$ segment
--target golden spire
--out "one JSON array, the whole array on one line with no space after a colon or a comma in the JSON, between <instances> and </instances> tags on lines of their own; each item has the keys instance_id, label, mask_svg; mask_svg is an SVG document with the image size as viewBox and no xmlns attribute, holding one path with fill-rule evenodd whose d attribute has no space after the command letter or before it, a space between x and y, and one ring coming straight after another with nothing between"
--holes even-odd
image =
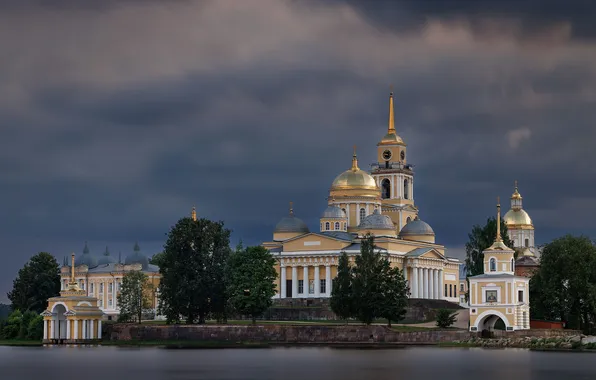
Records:
<instances>
[{"instance_id":1,"label":"golden spire","mask_svg":"<svg viewBox=\"0 0 596 380\"><path fill-rule=\"evenodd\" d=\"M191 216L192 220L195 221L197 220L196 208L194 206L192 207Z\"/></svg>"},{"instance_id":2,"label":"golden spire","mask_svg":"<svg viewBox=\"0 0 596 380\"><path fill-rule=\"evenodd\" d=\"M502 242L502 239L500 229L500 199L501 198L497 197L497 231L496 242Z\"/></svg>"},{"instance_id":3,"label":"golden spire","mask_svg":"<svg viewBox=\"0 0 596 380\"><path fill-rule=\"evenodd\" d=\"M389 113L388 134L395 134L394 113L394 106L393 91L393 87L391 84L390 88L389 111Z\"/></svg>"},{"instance_id":4,"label":"golden spire","mask_svg":"<svg viewBox=\"0 0 596 380\"><path fill-rule=\"evenodd\" d=\"M351 170L353 171L357 171L359 170L357 158L356 149L356 145L354 145L354 150L352 162L352 166Z\"/></svg>"},{"instance_id":5,"label":"golden spire","mask_svg":"<svg viewBox=\"0 0 596 380\"><path fill-rule=\"evenodd\" d=\"M70 281L68 285L68 290L71 291L80 291L78 285L75 280L75 254L74 251L71 255L71 276Z\"/></svg>"},{"instance_id":6,"label":"golden spire","mask_svg":"<svg viewBox=\"0 0 596 380\"><path fill-rule=\"evenodd\" d=\"M289 211L290 215L293 215L293 203L291 200L289 203Z\"/></svg>"}]
</instances>

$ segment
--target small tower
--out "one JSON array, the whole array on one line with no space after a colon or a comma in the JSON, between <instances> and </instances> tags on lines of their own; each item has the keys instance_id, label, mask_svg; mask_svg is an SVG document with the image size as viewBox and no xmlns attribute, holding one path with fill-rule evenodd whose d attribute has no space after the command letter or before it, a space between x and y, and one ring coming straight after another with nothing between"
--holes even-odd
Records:
<instances>
[{"instance_id":1,"label":"small tower","mask_svg":"<svg viewBox=\"0 0 596 380\"><path fill-rule=\"evenodd\" d=\"M497 198L497 232L495 241L490 247L483 251L484 255L484 273L499 274L504 273L513 275L514 271L514 250L506 246L503 242L500 230L500 207L499 198Z\"/></svg>"},{"instance_id":2,"label":"small tower","mask_svg":"<svg viewBox=\"0 0 596 380\"><path fill-rule=\"evenodd\" d=\"M335 231L339 231L346 232L348 227L348 221L346 213L339 207L335 205L335 199L332 197L331 202L321 216L320 221L320 232Z\"/></svg>"},{"instance_id":3,"label":"small tower","mask_svg":"<svg viewBox=\"0 0 596 380\"><path fill-rule=\"evenodd\" d=\"M514 191L511 197L511 208L504 216L504 220L507 226L509 238L513 241L514 248L522 251L526 251L525 255L529 254L533 256L537 256L537 250L535 247L533 222L528 214L523 208L522 197L518 190L518 183L515 181Z\"/></svg>"}]
</instances>

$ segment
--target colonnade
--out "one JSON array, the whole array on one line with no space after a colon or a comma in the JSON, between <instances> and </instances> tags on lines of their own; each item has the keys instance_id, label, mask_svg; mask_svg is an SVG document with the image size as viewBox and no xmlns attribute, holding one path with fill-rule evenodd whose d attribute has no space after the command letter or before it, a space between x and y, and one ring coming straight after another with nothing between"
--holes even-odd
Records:
<instances>
[{"instance_id":1,"label":"colonnade","mask_svg":"<svg viewBox=\"0 0 596 380\"><path fill-rule=\"evenodd\" d=\"M321 289L322 282L321 279L321 265L286 265L282 264L280 268L281 270L281 280L280 293L278 294L278 298L287 298L288 289L287 288L287 276L286 272L288 267L292 267L291 284L291 298L310 298L330 297L331 295L332 282L331 271L331 265L324 265L325 271L324 277L325 283L324 282L325 289ZM314 267L314 277L313 282L314 288L312 293L311 293L309 277L309 268ZM302 279L298 279L298 267L302 267ZM299 281L303 281L302 292L299 292Z\"/></svg>"},{"instance_id":2,"label":"colonnade","mask_svg":"<svg viewBox=\"0 0 596 380\"><path fill-rule=\"evenodd\" d=\"M443 281L443 269L428 268L412 267L411 270L412 271L411 278L409 282L410 290L410 298L436 299L443 299L443 290L444 286Z\"/></svg>"},{"instance_id":3,"label":"colonnade","mask_svg":"<svg viewBox=\"0 0 596 380\"><path fill-rule=\"evenodd\" d=\"M97 319L69 320L63 320L53 319L51 320L44 320L43 326L44 328L44 339L57 339L78 340L99 339L102 335L102 321ZM66 321L66 334L62 333L58 327L58 323ZM71 332L71 322L74 326ZM79 321L81 324L81 329L79 329ZM79 337L79 331L81 331L81 337ZM95 329L95 324L97 324L97 329Z\"/></svg>"}]
</instances>

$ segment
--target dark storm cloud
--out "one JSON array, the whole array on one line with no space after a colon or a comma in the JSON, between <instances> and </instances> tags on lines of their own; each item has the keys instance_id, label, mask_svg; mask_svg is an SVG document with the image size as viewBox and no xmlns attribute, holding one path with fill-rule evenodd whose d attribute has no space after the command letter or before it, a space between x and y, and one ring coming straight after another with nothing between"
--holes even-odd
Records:
<instances>
[{"instance_id":1,"label":"dark storm cloud","mask_svg":"<svg viewBox=\"0 0 596 380\"><path fill-rule=\"evenodd\" d=\"M168 228L194 205L201 216L224 221L237 239L252 245L271 238L271 230L293 200L295 211L314 231L333 178L351 165L352 146L356 143L360 165L364 169L375 159L376 144L386 131L388 84L395 87L397 130L408 144L409 161L416 165L415 199L423 218L435 228L437 240L451 248L462 248L470 227L494 214L495 196L500 195L505 208L515 179L519 180L526 208L536 223L538 243L567 232L595 234L590 220L596 209L594 194L596 150L591 147L596 138L596 49L577 12L566 9L557 14L551 4L530 13L502 2L436 2L369 3L261 1L173 2L107 2L99 9L85 3L62 2L54 8L31 1L9 8L6 2L0 16L0 45L10 52L0 64L0 185L3 191L0 206L7 218L0 220L0 236L10 257L1 271L0 290L5 291L19 266L36 251L48 250L60 257L73 250L79 253L86 239L97 253L107 245L126 254L137 239L147 254L158 252ZM494 33L521 22L525 26L514 33ZM72 17L72 8L89 10ZM466 3L485 4L481 9L470 8ZM483 26L491 30L489 45Z\"/></svg>"}]
</instances>

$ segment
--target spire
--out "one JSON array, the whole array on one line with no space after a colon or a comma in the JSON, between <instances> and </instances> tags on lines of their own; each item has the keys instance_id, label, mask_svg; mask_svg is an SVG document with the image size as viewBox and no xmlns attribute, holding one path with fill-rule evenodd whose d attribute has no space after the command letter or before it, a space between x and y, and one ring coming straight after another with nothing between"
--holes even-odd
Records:
<instances>
[{"instance_id":1,"label":"spire","mask_svg":"<svg viewBox=\"0 0 596 380\"><path fill-rule=\"evenodd\" d=\"M191 216L192 220L195 221L197 220L196 208L194 206L192 207Z\"/></svg>"},{"instance_id":2,"label":"spire","mask_svg":"<svg viewBox=\"0 0 596 380\"><path fill-rule=\"evenodd\" d=\"M501 198L497 197L497 227L496 242L502 242L502 240L500 228L500 220L501 222L500 213L500 199Z\"/></svg>"},{"instance_id":3,"label":"spire","mask_svg":"<svg viewBox=\"0 0 596 380\"><path fill-rule=\"evenodd\" d=\"M133 249L135 252L139 252L140 250L140 248L138 244L138 240L137 243L136 241Z\"/></svg>"},{"instance_id":4,"label":"spire","mask_svg":"<svg viewBox=\"0 0 596 380\"><path fill-rule=\"evenodd\" d=\"M394 134L396 133L395 129L394 116L394 104L393 91L393 87L391 84L390 88L389 107L389 117L388 130L388 134Z\"/></svg>"},{"instance_id":5,"label":"spire","mask_svg":"<svg viewBox=\"0 0 596 380\"><path fill-rule=\"evenodd\" d=\"M110 254L108 247L107 245L104 253L104 256L109 256Z\"/></svg>"},{"instance_id":6,"label":"spire","mask_svg":"<svg viewBox=\"0 0 596 380\"><path fill-rule=\"evenodd\" d=\"M89 253L89 249L87 243L87 241L85 241L85 245L83 250L83 254L87 254Z\"/></svg>"},{"instance_id":7,"label":"spire","mask_svg":"<svg viewBox=\"0 0 596 380\"><path fill-rule=\"evenodd\" d=\"M75 280L75 254L74 251L71 255L71 276L70 281L68 285L68 290L71 291L78 291L80 290Z\"/></svg>"},{"instance_id":8,"label":"spire","mask_svg":"<svg viewBox=\"0 0 596 380\"><path fill-rule=\"evenodd\" d=\"M354 145L354 150L352 162L352 166L351 170L353 171L357 171L359 170L357 157L356 150L356 145Z\"/></svg>"},{"instance_id":9,"label":"spire","mask_svg":"<svg viewBox=\"0 0 596 380\"><path fill-rule=\"evenodd\" d=\"M293 203L291 200L289 203L289 214L292 215L294 214L293 209Z\"/></svg>"}]
</instances>

